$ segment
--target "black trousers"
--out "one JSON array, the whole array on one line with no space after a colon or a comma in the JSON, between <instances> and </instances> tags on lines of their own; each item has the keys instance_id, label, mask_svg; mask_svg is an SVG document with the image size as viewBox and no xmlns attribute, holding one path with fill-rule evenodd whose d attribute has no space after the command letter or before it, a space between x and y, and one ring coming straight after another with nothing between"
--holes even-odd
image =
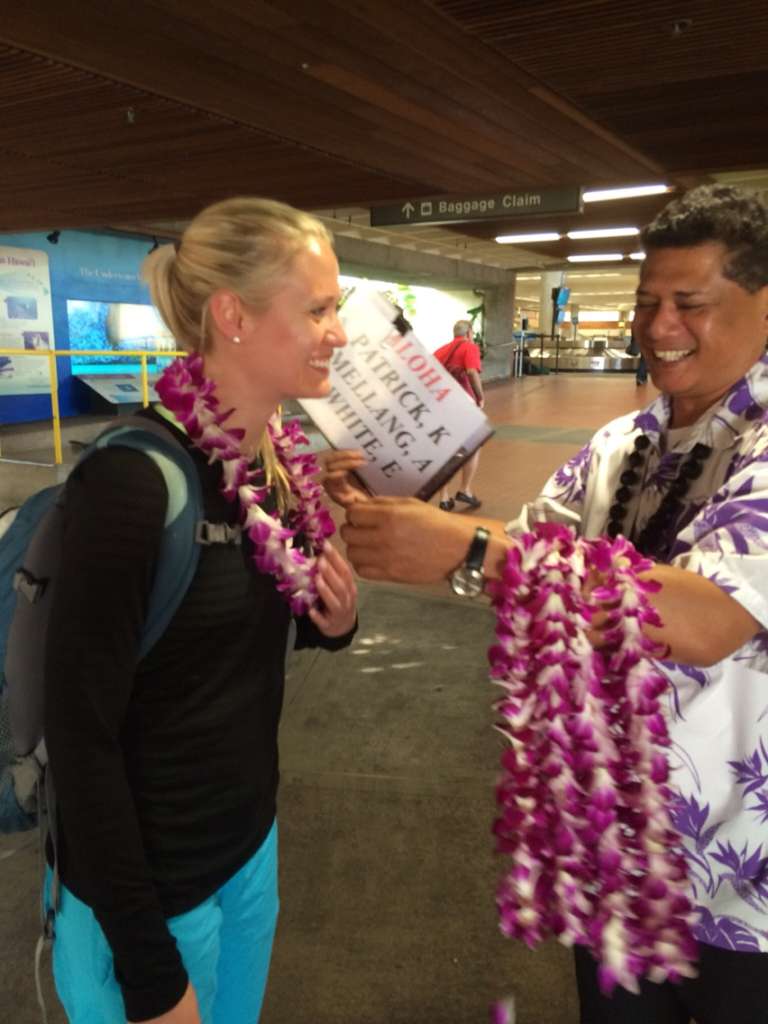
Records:
<instances>
[{"instance_id":1,"label":"black trousers","mask_svg":"<svg viewBox=\"0 0 768 1024\"><path fill-rule=\"evenodd\" d=\"M580 946L574 949L581 1024L688 1024L692 1020L699 1024L768 1024L768 953L737 952L700 944L699 974L697 978L683 981L679 984L642 982L640 995L634 995L617 987L609 998L601 995L597 981L597 964L591 954Z\"/></svg>"}]
</instances>

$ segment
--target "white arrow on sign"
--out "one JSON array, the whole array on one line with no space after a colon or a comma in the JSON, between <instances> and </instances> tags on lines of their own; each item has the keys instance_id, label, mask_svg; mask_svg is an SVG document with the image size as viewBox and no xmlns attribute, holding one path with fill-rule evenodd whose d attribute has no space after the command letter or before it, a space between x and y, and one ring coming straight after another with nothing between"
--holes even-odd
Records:
<instances>
[{"instance_id":1,"label":"white arrow on sign","mask_svg":"<svg viewBox=\"0 0 768 1024\"><path fill-rule=\"evenodd\" d=\"M415 211L415 206L409 201L403 205L402 209L402 213L409 219Z\"/></svg>"}]
</instances>

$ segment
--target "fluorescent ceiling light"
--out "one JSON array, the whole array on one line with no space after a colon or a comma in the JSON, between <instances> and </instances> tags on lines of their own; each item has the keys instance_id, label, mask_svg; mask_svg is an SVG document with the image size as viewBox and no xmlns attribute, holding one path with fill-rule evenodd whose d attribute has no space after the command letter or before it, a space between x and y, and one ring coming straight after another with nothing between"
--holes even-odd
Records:
<instances>
[{"instance_id":1,"label":"fluorescent ceiling light","mask_svg":"<svg viewBox=\"0 0 768 1024\"><path fill-rule=\"evenodd\" d=\"M664 184L654 184L650 185L585 191L582 197L584 202L594 202L630 198L662 194L672 190L671 186Z\"/></svg>"},{"instance_id":2,"label":"fluorescent ceiling light","mask_svg":"<svg viewBox=\"0 0 768 1024\"><path fill-rule=\"evenodd\" d=\"M629 258L633 260L644 260L646 255L644 252L634 252L629 254Z\"/></svg>"},{"instance_id":3,"label":"fluorescent ceiling light","mask_svg":"<svg viewBox=\"0 0 768 1024\"><path fill-rule=\"evenodd\" d=\"M618 322L620 318L620 314L617 310L613 309L596 310L596 309L579 310L579 317L580 321L591 321L614 322Z\"/></svg>"},{"instance_id":4,"label":"fluorescent ceiling light","mask_svg":"<svg viewBox=\"0 0 768 1024\"><path fill-rule=\"evenodd\" d=\"M504 244L557 241L563 236L556 232L542 232L540 233L514 234L497 236L495 240L497 243Z\"/></svg>"},{"instance_id":5,"label":"fluorescent ceiling light","mask_svg":"<svg viewBox=\"0 0 768 1024\"><path fill-rule=\"evenodd\" d=\"M621 227L617 228L610 228L568 231L567 238L575 240L633 236L639 234L639 229L636 227Z\"/></svg>"},{"instance_id":6,"label":"fluorescent ceiling light","mask_svg":"<svg viewBox=\"0 0 768 1024\"><path fill-rule=\"evenodd\" d=\"M571 255L567 257L568 262L579 263L577 262L619 261L624 258L622 253L609 253L605 254L589 254Z\"/></svg>"}]
</instances>

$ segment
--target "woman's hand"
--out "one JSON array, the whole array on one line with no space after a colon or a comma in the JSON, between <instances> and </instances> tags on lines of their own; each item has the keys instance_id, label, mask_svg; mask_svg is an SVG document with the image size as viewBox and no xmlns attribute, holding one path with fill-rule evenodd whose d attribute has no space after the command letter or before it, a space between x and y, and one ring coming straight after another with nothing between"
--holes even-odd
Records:
<instances>
[{"instance_id":1,"label":"woman's hand","mask_svg":"<svg viewBox=\"0 0 768 1024\"><path fill-rule=\"evenodd\" d=\"M321 633L328 637L342 637L354 627L357 615L357 590L351 567L327 540L319 557L316 581L320 602L308 611L309 616Z\"/></svg>"},{"instance_id":2,"label":"woman's hand","mask_svg":"<svg viewBox=\"0 0 768 1024\"><path fill-rule=\"evenodd\" d=\"M360 450L343 450L332 451L322 458L325 471L323 482L326 491L330 498L341 506L346 508L357 502L368 500L368 495L353 479L352 474L366 464L366 458Z\"/></svg>"},{"instance_id":3,"label":"woman's hand","mask_svg":"<svg viewBox=\"0 0 768 1024\"><path fill-rule=\"evenodd\" d=\"M142 1022L142 1024L201 1024L201 1018L195 992L190 982L180 1001L168 1012Z\"/></svg>"}]
</instances>

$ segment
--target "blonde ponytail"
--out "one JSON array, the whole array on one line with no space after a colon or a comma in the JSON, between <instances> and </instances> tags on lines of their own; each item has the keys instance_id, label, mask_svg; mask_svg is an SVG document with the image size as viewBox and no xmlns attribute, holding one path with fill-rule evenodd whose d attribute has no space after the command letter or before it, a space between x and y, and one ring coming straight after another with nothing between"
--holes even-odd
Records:
<instances>
[{"instance_id":1,"label":"blonde ponytail","mask_svg":"<svg viewBox=\"0 0 768 1024\"><path fill-rule=\"evenodd\" d=\"M141 270L142 276L149 287L152 302L176 340L177 346L188 349L185 339L189 337L191 324L182 322L178 314L175 290L175 274L176 248L172 243L160 247L149 254L143 262Z\"/></svg>"},{"instance_id":2,"label":"blonde ponytail","mask_svg":"<svg viewBox=\"0 0 768 1024\"><path fill-rule=\"evenodd\" d=\"M162 246L147 256L142 264L142 276L148 285L152 301L180 347L189 352L204 353L209 345L208 304L212 294L222 288L231 289L254 308L266 309L279 282L294 258L312 239L330 244L331 238L323 224L312 216L287 205L271 200L249 197L226 199L206 208L191 221L178 244ZM281 508L285 509L290 495L288 484L269 438L265 435L259 444L259 452L268 477L276 487Z\"/></svg>"}]
</instances>

